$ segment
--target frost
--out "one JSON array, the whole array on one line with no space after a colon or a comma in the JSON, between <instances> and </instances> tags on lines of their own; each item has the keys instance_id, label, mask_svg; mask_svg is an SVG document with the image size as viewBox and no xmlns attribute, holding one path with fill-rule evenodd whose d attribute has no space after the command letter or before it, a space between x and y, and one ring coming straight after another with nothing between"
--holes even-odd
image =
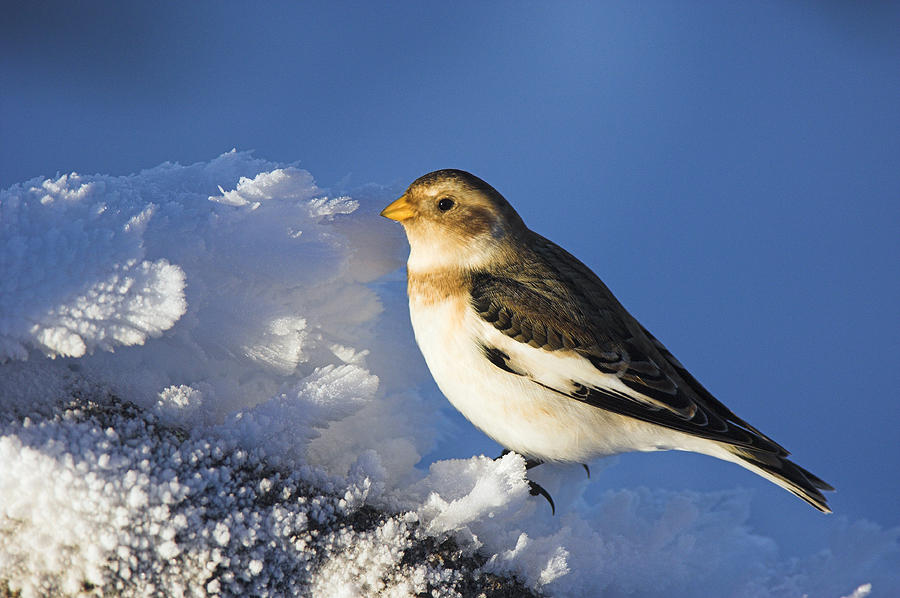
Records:
<instances>
[{"instance_id":1,"label":"frost","mask_svg":"<svg viewBox=\"0 0 900 598\"><path fill-rule=\"evenodd\" d=\"M29 350L36 349L49 356L81 356L99 349L112 351L118 346L139 345L171 328L185 312L185 275L181 268L164 258L148 259L143 234L156 216L157 205L137 198L121 198L112 205L106 201L117 192L103 181L86 181L74 173L55 180L33 181L0 192L0 332L0 359L26 359Z\"/></svg>"},{"instance_id":2,"label":"frost","mask_svg":"<svg viewBox=\"0 0 900 598\"><path fill-rule=\"evenodd\" d=\"M871 584L864 584L860 586L849 595L842 598L864 598L870 594L872 590Z\"/></svg>"}]
</instances>

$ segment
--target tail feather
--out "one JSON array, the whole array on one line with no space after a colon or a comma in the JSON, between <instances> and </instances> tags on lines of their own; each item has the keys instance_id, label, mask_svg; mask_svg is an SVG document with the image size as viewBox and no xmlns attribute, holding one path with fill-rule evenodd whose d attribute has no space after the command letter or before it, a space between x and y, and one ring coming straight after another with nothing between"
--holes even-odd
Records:
<instances>
[{"instance_id":1,"label":"tail feather","mask_svg":"<svg viewBox=\"0 0 900 598\"><path fill-rule=\"evenodd\" d=\"M724 447L732 456L731 460L789 491L822 512L831 513L825 497L821 491L834 491L833 487L807 470L797 465L785 457L769 452L747 450L732 445Z\"/></svg>"},{"instance_id":2,"label":"tail feather","mask_svg":"<svg viewBox=\"0 0 900 598\"><path fill-rule=\"evenodd\" d=\"M835 488L820 478L816 476L807 470L798 466L797 466L803 473L812 484L817 488L824 491L835 491Z\"/></svg>"}]
</instances>

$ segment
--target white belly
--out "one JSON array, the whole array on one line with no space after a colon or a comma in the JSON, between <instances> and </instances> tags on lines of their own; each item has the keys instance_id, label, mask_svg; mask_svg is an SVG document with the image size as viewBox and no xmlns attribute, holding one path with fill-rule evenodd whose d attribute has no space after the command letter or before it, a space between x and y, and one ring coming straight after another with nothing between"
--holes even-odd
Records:
<instances>
[{"instance_id":1,"label":"white belly","mask_svg":"<svg viewBox=\"0 0 900 598\"><path fill-rule=\"evenodd\" d=\"M595 457L631 451L644 451L684 448L686 435L587 405L542 387L528 378L507 372L488 361L482 352L478 339L484 339L489 346L512 350L516 342L482 321L460 296L435 303L421 303L411 299L410 310L415 337L433 377L444 395L472 423L500 444L518 453L544 461L586 462ZM555 360L563 359L547 351L536 350L539 358L548 362L548 375L553 376Z\"/></svg>"}]
</instances>

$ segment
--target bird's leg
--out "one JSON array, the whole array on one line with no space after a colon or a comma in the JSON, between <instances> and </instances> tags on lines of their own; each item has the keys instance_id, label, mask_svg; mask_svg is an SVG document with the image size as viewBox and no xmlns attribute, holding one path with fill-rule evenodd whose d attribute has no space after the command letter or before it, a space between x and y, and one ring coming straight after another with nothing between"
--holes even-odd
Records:
<instances>
[{"instance_id":1,"label":"bird's leg","mask_svg":"<svg viewBox=\"0 0 900 598\"><path fill-rule=\"evenodd\" d=\"M590 469L589 468L587 464L582 463L581 465L582 465L585 470L587 474L588 479L590 479L591 475Z\"/></svg>"},{"instance_id":2,"label":"bird's leg","mask_svg":"<svg viewBox=\"0 0 900 598\"><path fill-rule=\"evenodd\" d=\"M551 507L551 513L555 516L555 504L551 496L542 486L531 480L526 478L530 489L529 491L532 496L543 496L548 502ZM526 470L529 470L543 463L542 461L525 458ZM501 458L512 451L504 449L499 458Z\"/></svg>"}]
</instances>

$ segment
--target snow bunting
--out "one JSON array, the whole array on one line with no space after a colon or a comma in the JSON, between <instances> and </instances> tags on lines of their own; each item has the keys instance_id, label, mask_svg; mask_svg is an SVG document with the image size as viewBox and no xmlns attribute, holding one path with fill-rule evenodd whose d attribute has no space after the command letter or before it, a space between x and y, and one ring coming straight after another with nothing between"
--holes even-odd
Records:
<instances>
[{"instance_id":1,"label":"snow bunting","mask_svg":"<svg viewBox=\"0 0 900 598\"><path fill-rule=\"evenodd\" d=\"M403 224L411 248L407 266L410 314L416 340L439 389L467 419L504 447L525 456L529 465L545 462L585 462L594 458L632 451L681 450L700 453L734 462L790 491L822 512L831 512L821 491L834 489L818 477L787 459L788 451L742 419L711 395L654 336L632 317L594 273L564 249L527 228L518 214L500 193L478 177L460 170L439 170L416 179L401 197L385 208L381 215Z\"/></svg>"}]
</instances>

